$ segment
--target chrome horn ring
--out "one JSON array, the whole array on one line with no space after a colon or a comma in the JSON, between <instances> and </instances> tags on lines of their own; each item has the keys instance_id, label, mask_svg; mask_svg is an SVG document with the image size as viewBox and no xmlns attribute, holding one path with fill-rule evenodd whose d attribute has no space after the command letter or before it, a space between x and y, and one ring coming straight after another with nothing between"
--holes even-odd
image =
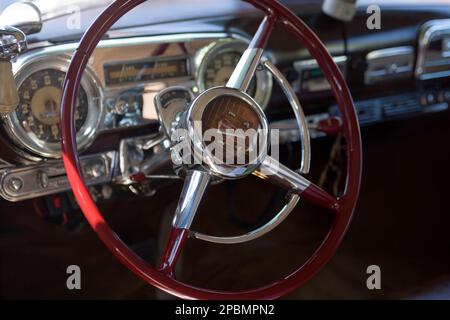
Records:
<instances>
[{"instance_id":1,"label":"chrome horn ring","mask_svg":"<svg viewBox=\"0 0 450 320\"><path fill-rule=\"evenodd\" d=\"M186 125L192 144L194 151L194 156L201 156L201 159L197 159L208 173L222 179L238 179L244 177L260 167L267 154L268 144L268 134L269 128L267 119L263 111L256 101L247 94L236 89L224 87L216 87L205 91L194 100L187 113ZM232 159L224 159L223 154L219 156L213 154L204 141L209 128L213 132L217 132L227 138L228 133L226 132L229 128L234 131L239 130L243 131L250 129L257 133L254 137L256 140L250 144L249 148L255 151L253 155L248 154L248 161L245 159L243 163L236 165L235 156L235 152L231 152ZM229 155L229 149L222 153ZM221 148L215 148L216 151ZM224 145L228 144L224 141Z\"/></svg>"}]
</instances>

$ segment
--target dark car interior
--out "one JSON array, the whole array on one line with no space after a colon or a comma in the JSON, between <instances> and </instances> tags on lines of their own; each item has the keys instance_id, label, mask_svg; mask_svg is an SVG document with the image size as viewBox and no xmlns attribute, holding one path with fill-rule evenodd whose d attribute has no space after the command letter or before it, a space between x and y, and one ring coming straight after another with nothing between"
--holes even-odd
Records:
<instances>
[{"instance_id":1,"label":"dark car interior","mask_svg":"<svg viewBox=\"0 0 450 320\"><path fill-rule=\"evenodd\" d=\"M324 12L324 1L302 0L279 1L304 22L323 43L350 90L360 127L362 146L362 175L358 200L347 232L332 258L299 287L281 296L285 299L450 299L450 206L449 202L450 70L450 1L357 0L355 15L346 21ZM92 197L108 225L139 258L153 267L160 264L184 187L185 176L173 168L169 135L176 111L196 101L213 87L225 86L263 25L264 12L243 0L144 1L118 20L101 39L87 62L74 103L74 122L82 175ZM61 154L60 103L70 85L67 74L84 33L112 1L81 2L80 20L68 13L63 0L57 8L44 8L45 1L30 2L42 12L38 25L12 23L14 0L0 4L0 25L16 26L26 34L27 47L11 60L13 78L19 101L12 111L0 113L0 299L176 299L174 295L150 284L108 251L86 219L78 199L80 192L74 188ZM213 179L204 194L187 240L173 271L177 281L197 287L234 292L275 283L310 258L326 236L334 221L334 213L315 204L275 185L252 173L242 179ZM280 24L274 26L262 58L246 91L264 113L270 129L279 129L279 162L293 170L304 166L305 144L289 91L300 101L311 140L311 169L304 176L333 197L341 197L346 186L348 145L341 127L347 125L325 73L306 47ZM81 290L67 290L68 268L74 264L81 269ZM0 61L7 59L8 29L0 27ZM253 238L254 232L272 223L275 215L290 211L266 234ZM370 265L380 268L380 288L369 287ZM244 234L252 241L226 243ZM8 72L2 70L0 77L6 85ZM5 96L0 88L0 106ZM211 234L219 238L205 241Z\"/></svg>"}]
</instances>

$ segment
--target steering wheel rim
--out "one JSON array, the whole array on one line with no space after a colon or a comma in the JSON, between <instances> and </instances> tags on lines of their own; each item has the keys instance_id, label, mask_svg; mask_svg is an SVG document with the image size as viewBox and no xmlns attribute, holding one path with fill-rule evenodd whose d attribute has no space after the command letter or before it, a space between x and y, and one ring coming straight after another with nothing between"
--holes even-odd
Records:
<instances>
[{"instance_id":1,"label":"steering wheel rim","mask_svg":"<svg viewBox=\"0 0 450 320\"><path fill-rule=\"evenodd\" d=\"M74 107L80 84L81 78L90 57L102 37L116 21L145 0L117 0L112 3L96 20L86 32L74 54L64 82L61 109L61 139L63 159L69 181L75 196L87 220L100 239L119 261L143 280L156 287L180 298L197 299L275 299L301 286L323 267L332 257L343 239L353 216L359 194L362 172L362 148L360 131L356 113L352 98L341 72L320 40L306 24L286 7L274 0L244 0L272 17L276 16L277 23L282 25L302 43L317 61L331 86L333 94L337 101L343 122L342 129L347 145L347 177L345 189L342 197L336 200L336 217L328 233L319 247L307 261L290 274L278 281L262 287L243 291L220 291L194 287L177 281L168 273L161 272L137 256L114 232L107 224L91 196L82 177L76 142L76 131L73 124ZM169 238L173 241L185 241L187 234L185 229L175 229Z\"/></svg>"}]
</instances>

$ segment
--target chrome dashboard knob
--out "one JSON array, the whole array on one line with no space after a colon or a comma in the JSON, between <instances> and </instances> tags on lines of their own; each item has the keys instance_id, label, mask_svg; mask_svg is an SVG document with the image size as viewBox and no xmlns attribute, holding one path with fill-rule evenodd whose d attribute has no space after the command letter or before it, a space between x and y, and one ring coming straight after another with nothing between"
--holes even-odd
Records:
<instances>
[{"instance_id":1,"label":"chrome dashboard knob","mask_svg":"<svg viewBox=\"0 0 450 320\"><path fill-rule=\"evenodd\" d=\"M0 60L6 60L10 61L14 59L21 53L25 51L27 47L27 43L26 36L21 30L14 27L8 26L0 27Z\"/></svg>"}]
</instances>

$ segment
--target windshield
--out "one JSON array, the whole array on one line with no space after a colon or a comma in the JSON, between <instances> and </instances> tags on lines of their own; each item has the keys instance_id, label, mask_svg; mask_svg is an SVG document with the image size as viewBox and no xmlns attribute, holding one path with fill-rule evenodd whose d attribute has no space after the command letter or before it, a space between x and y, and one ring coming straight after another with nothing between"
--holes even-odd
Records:
<instances>
[{"instance_id":1,"label":"windshield","mask_svg":"<svg viewBox=\"0 0 450 320\"><path fill-rule=\"evenodd\" d=\"M41 11L43 21L58 17L72 14L76 10L83 10L101 7L105 7L115 0L0 0L0 13L9 5L16 2L30 2L35 4ZM424 3L424 0L357 0L358 3L362 6L373 4L387 4L395 2L396 3ZM280 2L286 5L292 5L304 2L306 0L280 0ZM430 3L448 3L450 0L426 0ZM195 0L195 4L203 3L207 3L214 0ZM168 0L160 0L158 4L167 4ZM223 0L226 1L240 1L238 0ZM345 0L348 1L356 1L356 0ZM317 0L319 3L323 0ZM187 1L194 1L192 0L184 0Z\"/></svg>"},{"instance_id":2,"label":"windshield","mask_svg":"<svg viewBox=\"0 0 450 320\"><path fill-rule=\"evenodd\" d=\"M75 9L82 10L91 8L100 7L105 7L115 0L61 0L57 1L53 0L31 0L27 1L19 0L0 0L0 12L4 9L9 5L15 2L29 2L33 3L40 9L42 16L43 21L57 17L72 14Z\"/></svg>"}]
</instances>

